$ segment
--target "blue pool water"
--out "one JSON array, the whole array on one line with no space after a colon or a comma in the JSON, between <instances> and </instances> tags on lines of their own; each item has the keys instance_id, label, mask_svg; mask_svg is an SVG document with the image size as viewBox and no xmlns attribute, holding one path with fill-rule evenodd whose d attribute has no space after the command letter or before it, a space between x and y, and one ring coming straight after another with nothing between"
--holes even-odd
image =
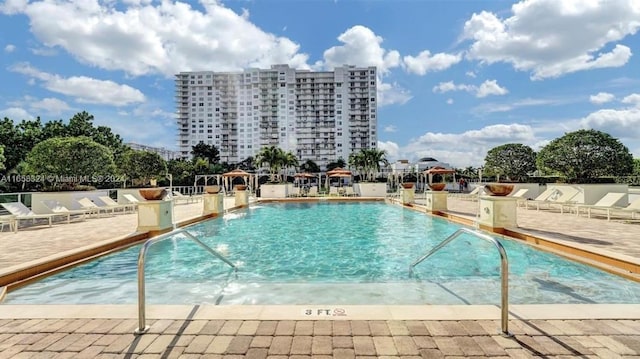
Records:
<instances>
[{"instance_id":1,"label":"blue pool water","mask_svg":"<svg viewBox=\"0 0 640 359\"><path fill-rule=\"evenodd\" d=\"M147 255L147 302L157 304L191 304L200 303L233 304L498 304L500 300L500 257L493 244L465 234L416 267L414 276L409 275L409 265L460 227L445 220L383 203L280 203L255 206L189 227L188 231L239 265L237 273L180 234L153 245ZM500 239L508 253L510 264L510 303L640 303L640 284L607 273L506 239ZM47 278L9 293L5 304L64 304L137 303L136 264L140 246L135 246Z\"/></svg>"}]
</instances>

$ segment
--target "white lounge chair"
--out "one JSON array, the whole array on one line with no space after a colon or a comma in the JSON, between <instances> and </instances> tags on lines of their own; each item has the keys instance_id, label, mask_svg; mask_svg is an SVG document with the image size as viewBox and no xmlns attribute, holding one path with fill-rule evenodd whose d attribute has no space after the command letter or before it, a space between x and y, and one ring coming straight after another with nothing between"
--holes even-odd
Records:
<instances>
[{"instance_id":1,"label":"white lounge chair","mask_svg":"<svg viewBox=\"0 0 640 359\"><path fill-rule=\"evenodd\" d=\"M9 230L15 232L17 227L16 228L17 224L16 216L14 215L4 215L0 216L0 232L4 231L5 224L9 226Z\"/></svg>"},{"instance_id":2,"label":"white lounge chair","mask_svg":"<svg viewBox=\"0 0 640 359\"><path fill-rule=\"evenodd\" d=\"M350 187L345 187L345 190L344 195L348 197L354 197L358 195L356 194L353 188L354 187L348 186Z\"/></svg>"},{"instance_id":3,"label":"white lounge chair","mask_svg":"<svg viewBox=\"0 0 640 359\"><path fill-rule=\"evenodd\" d=\"M340 194L338 190L338 187L335 187L331 186L329 192L329 196L340 196Z\"/></svg>"},{"instance_id":4,"label":"white lounge chair","mask_svg":"<svg viewBox=\"0 0 640 359\"><path fill-rule=\"evenodd\" d=\"M131 194L123 194L123 196L128 202L136 205L140 202L136 197Z\"/></svg>"},{"instance_id":5,"label":"white lounge chair","mask_svg":"<svg viewBox=\"0 0 640 359\"><path fill-rule=\"evenodd\" d=\"M530 204L535 206L536 210L544 209L543 206L549 209L558 205L561 213L563 213L565 206L575 204L574 198L579 194L579 190L571 186L567 186L560 189L556 187L556 191L552 192L545 200L532 200L525 203L528 210Z\"/></svg>"},{"instance_id":6,"label":"white lounge chair","mask_svg":"<svg viewBox=\"0 0 640 359\"><path fill-rule=\"evenodd\" d=\"M557 194L558 190L555 188L548 188L537 196L537 197L531 200L524 198L520 200L518 200L518 206L528 207L528 203L533 203L536 201L544 201L549 199L552 195Z\"/></svg>"},{"instance_id":7,"label":"white lounge chair","mask_svg":"<svg viewBox=\"0 0 640 359\"><path fill-rule=\"evenodd\" d=\"M524 195L530 190L526 188L521 188L523 189L520 189L514 193L509 195L509 197L518 198L525 198Z\"/></svg>"},{"instance_id":8,"label":"white lounge chair","mask_svg":"<svg viewBox=\"0 0 640 359\"><path fill-rule=\"evenodd\" d=\"M314 185L310 187L306 195L309 197L315 197L319 196L318 189L318 187Z\"/></svg>"},{"instance_id":9,"label":"white lounge chair","mask_svg":"<svg viewBox=\"0 0 640 359\"><path fill-rule=\"evenodd\" d=\"M602 210L606 211L607 219L609 221L612 217L627 218L632 219L632 220L636 219L636 215L640 216L640 197L630 203L625 207L596 208L593 208L595 211ZM628 214L631 217L627 217Z\"/></svg>"},{"instance_id":10,"label":"white lounge chair","mask_svg":"<svg viewBox=\"0 0 640 359\"><path fill-rule=\"evenodd\" d=\"M606 210L606 209L614 207L616 203L620 201L627 193L622 193L612 192L608 193L599 200L593 205L588 205L580 204L575 206L576 213L579 217L583 210L587 210L586 211L588 218L591 218L591 213L592 209L602 209Z\"/></svg>"},{"instance_id":11,"label":"white lounge chair","mask_svg":"<svg viewBox=\"0 0 640 359\"><path fill-rule=\"evenodd\" d=\"M135 211L137 205L129 203L125 204L120 204L112 199L111 197L107 196L99 196L98 199L103 202L106 206L111 207L115 210L117 209L121 209L125 213L130 209L132 213Z\"/></svg>"},{"instance_id":12,"label":"white lounge chair","mask_svg":"<svg viewBox=\"0 0 640 359\"><path fill-rule=\"evenodd\" d=\"M50 228L52 225L52 221L54 217L60 215L54 214L37 214L20 202L12 202L8 203L1 203L0 205L6 209L10 213L14 216L15 220L14 232L18 232L19 222L21 220L32 220L32 224L35 224L36 219L46 219Z\"/></svg>"},{"instance_id":13,"label":"white lounge chair","mask_svg":"<svg viewBox=\"0 0 640 359\"><path fill-rule=\"evenodd\" d=\"M177 202L193 203L199 200L200 199L196 196L187 196L178 191L173 191L172 194L173 199Z\"/></svg>"},{"instance_id":14,"label":"white lounge chair","mask_svg":"<svg viewBox=\"0 0 640 359\"><path fill-rule=\"evenodd\" d=\"M76 216L83 220L84 220L89 212L83 209L75 210L70 210L66 207L62 205L57 201L53 200L46 200L41 202L48 211L52 214L57 214L61 216L66 216L67 220L67 223L70 223L72 216Z\"/></svg>"},{"instance_id":15,"label":"white lounge chair","mask_svg":"<svg viewBox=\"0 0 640 359\"><path fill-rule=\"evenodd\" d=\"M99 215L103 213L108 214L108 213L115 214L114 208L106 207L99 206L90 199L86 197L77 200L82 209L89 211L89 213Z\"/></svg>"}]
</instances>

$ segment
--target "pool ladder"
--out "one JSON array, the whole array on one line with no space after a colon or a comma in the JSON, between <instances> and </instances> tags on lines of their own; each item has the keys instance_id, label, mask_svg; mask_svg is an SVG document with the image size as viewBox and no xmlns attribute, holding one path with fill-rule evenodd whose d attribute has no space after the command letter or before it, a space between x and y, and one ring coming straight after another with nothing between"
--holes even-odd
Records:
<instances>
[{"instance_id":1,"label":"pool ladder","mask_svg":"<svg viewBox=\"0 0 640 359\"><path fill-rule=\"evenodd\" d=\"M412 263L409 268L410 274L413 274L414 267L422 262L438 251L452 241L464 233L472 235L476 237L493 243L500 253L501 265L501 327L502 335L508 337L512 336L508 330L508 317L509 313L508 308L508 260L506 252L501 243L496 239L477 231L465 228L461 228L448 237L430 251Z\"/></svg>"},{"instance_id":2,"label":"pool ladder","mask_svg":"<svg viewBox=\"0 0 640 359\"><path fill-rule=\"evenodd\" d=\"M145 268L146 254L151 245L169 238L177 234L184 234L189 239L193 241L210 254L230 266L235 271L237 271L237 266L230 261L224 256L201 241L186 230L184 229L178 229L157 237L151 238L146 241L139 252L137 268L138 270L138 317L139 323L138 327L133 333L137 335L141 335L147 332L149 328L146 324L146 313L145 290Z\"/></svg>"}]
</instances>

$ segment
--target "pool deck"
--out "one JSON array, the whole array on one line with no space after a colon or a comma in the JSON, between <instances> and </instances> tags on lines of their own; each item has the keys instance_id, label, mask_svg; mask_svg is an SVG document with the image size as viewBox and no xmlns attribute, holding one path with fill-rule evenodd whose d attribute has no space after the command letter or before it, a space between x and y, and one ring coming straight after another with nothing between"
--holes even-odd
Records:
<instances>
[{"instance_id":1,"label":"pool deck","mask_svg":"<svg viewBox=\"0 0 640 359\"><path fill-rule=\"evenodd\" d=\"M499 334L499 307L488 306L316 306L149 306L147 315L150 331L141 337L131 334L138 326L136 305L80 306L0 305L0 358L50 358L54 357L95 358L191 358L208 357L212 358L357 357L479 357L533 357L566 358L571 357L640 358L640 305L510 305L509 329L515 337L505 338ZM136 214L120 214L114 216L21 229L18 233L0 232L0 274L26 267L47 259L55 258L80 248L107 242L133 234L137 224ZM518 231L539 237L623 259L640 264L640 221L609 221L541 210L518 208ZM478 211L478 202L449 197L449 214L473 220ZM175 205L175 219L180 222L200 215L202 203ZM227 207L233 199L226 199Z\"/></svg>"}]
</instances>

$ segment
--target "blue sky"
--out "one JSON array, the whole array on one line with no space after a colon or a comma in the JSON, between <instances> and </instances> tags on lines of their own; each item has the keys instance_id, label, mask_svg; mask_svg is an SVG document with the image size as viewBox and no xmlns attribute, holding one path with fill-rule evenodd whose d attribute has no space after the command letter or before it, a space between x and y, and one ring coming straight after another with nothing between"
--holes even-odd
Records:
<instances>
[{"instance_id":1,"label":"blue sky","mask_svg":"<svg viewBox=\"0 0 640 359\"><path fill-rule=\"evenodd\" d=\"M322 70L345 64L379 67L379 147L387 151L389 160L435 157L456 167L481 166L488 150L504 143L523 143L537 150L562 134L584 128L599 129L621 140L637 158L640 152L640 0L530 0L526 1L402 0L251 0L184 2L137 0L116 1L6 0L0 4L0 115L18 121L39 116L44 120L66 119L83 110L94 115L96 124L110 126L127 141L176 149L174 90L173 74L193 70L232 71L250 67L268 68L273 63L285 63L298 68Z\"/></svg>"}]
</instances>

